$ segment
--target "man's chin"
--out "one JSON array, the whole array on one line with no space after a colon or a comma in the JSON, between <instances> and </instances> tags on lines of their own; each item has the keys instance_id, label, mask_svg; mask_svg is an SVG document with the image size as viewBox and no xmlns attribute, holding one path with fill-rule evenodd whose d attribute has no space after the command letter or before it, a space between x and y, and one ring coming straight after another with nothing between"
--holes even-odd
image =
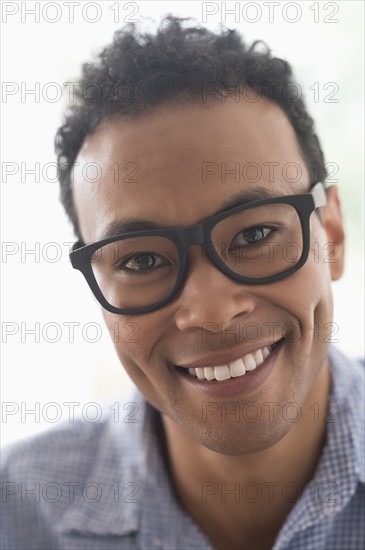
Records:
<instances>
[{"instance_id":1,"label":"man's chin","mask_svg":"<svg viewBox=\"0 0 365 550\"><path fill-rule=\"evenodd\" d=\"M248 425L247 422L236 423L228 422L224 424L212 424L206 425L202 430L202 426L189 426L187 433L193 439L200 445L210 450L224 455L231 456L249 455L262 452L274 446L286 436L292 426L285 422L280 422L274 423L262 420L258 423Z\"/></svg>"}]
</instances>

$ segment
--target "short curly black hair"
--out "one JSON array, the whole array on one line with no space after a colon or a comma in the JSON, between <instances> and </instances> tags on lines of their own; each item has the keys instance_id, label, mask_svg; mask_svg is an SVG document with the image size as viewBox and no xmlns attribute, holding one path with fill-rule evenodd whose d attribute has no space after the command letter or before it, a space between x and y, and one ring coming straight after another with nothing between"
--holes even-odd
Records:
<instances>
[{"instance_id":1,"label":"short curly black hair","mask_svg":"<svg viewBox=\"0 0 365 550\"><path fill-rule=\"evenodd\" d=\"M221 27L220 33L215 33L201 26L188 26L189 18L181 18L170 15L163 18L154 34L140 32L136 24L129 24L115 32L112 43L103 49L94 63L85 63L82 68L82 75L75 92L75 100L66 111L64 122L57 132L55 140L61 201L79 239L81 235L74 205L71 182L72 168L85 137L93 132L102 119L137 115L146 112L159 105L178 100L184 102L202 96L202 89L209 87L209 96L220 98L230 90L248 86L281 106L287 115L294 129L313 184L327 177L323 153L318 138L314 131L314 123L307 111L288 62L273 56L267 45L261 41L256 41L248 48L237 31Z\"/></svg>"}]
</instances>

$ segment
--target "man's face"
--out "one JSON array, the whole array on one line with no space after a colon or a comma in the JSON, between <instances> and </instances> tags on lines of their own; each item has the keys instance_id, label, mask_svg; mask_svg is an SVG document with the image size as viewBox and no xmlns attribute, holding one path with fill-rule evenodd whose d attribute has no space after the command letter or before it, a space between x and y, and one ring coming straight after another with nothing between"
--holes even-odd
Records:
<instances>
[{"instance_id":1,"label":"man's face","mask_svg":"<svg viewBox=\"0 0 365 550\"><path fill-rule=\"evenodd\" d=\"M150 403L177 424L194 440L215 451L228 454L243 454L257 452L271 446L282 438L293 425L280 411L290 401L302 406L325 369L332 310L331 278L339 276L337 264L325 263L326 243L334 238L324 228L316 214L311 215L311 242L315 244L304 267L284 280L264 285L245 285L230 279L216 268L204 255L200 245L192 245L187 252L187 270L183 287L170 303L158 311L136 316L120 316L103 310L104 318L114 340L117 353L128 374ZM75 170L74 197L82 234L86 243L97 241L111 222L135 219L155 222L164 227L182 227L197 223L222 209L222 204L241 191L264 187L278 195L288 195L308 192L310 179L293 130L283 111L275 104L263 99L255 103L227 101L179 106L163 106L146 115L104 123L85 141L77 159L80 164ZM284 337L284 341L271 361L273 365L268 375L248 389L240 386L239 378L224 382L194 382L175 367L200 360L233 353L240 348L251 352ZM102 176L95 184L83 178L82 169L89 161L100 165ZM205 162L219 168L215 174L202 178ZM207 388L209 384L230 384L228 393ZM239 182L233 173L223 177L222 169L232 170L239 163ZM262 175L257 179L256 169L249 170L248 163L259 165ZM227 413L238 408L241 412L237 423L237 415ZM248 326L260 327L253 337ZM259 368L244 377L257 376ZM300 167L298 179L295 165ZM115 337L118 324L119 339Z\"/></svg>"}]
</instances>

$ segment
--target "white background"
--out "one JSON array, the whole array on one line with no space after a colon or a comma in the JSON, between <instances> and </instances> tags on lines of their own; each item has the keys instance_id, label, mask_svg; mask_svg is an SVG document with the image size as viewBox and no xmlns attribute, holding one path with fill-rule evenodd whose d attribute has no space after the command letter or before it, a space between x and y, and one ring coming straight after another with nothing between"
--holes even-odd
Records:
<instances>
[{"instance_id":1,"label":"white background","mask_svg":"<svg viewBox=\"0 0 365 550\"><path fill-rule=\"evenodd\" d=\"M131 386L116 357L111 340L104 329L99 307L80 274L71 269L68 259L69 245L75 238L58 201L58 185L50 181L54 175L52 168L36 182L34 175L23 172L39 163L41 169L48 163L54 163L53 140L68 98L65 92L59 101L53 101L55 89L46 86L51 82L61 84L78 79L81 64L111 40L114 31L122 26L126 19L159 18L168 13L194 18L202 24L203 10L212 12L203 24L215 30L224 19L224 7L231 11L238 4L236 13L226 13L226 25L240 30L247 42L263 38L277 54L292 62L318 130L327 161L338 164L339 172L333 177L339 179L347 236L347 269L342 280L334 284L335 320L339 327L337 346L352 356L363 355L363 101L363 1L331 2L281 2L275 8L273 22L266 2L212 2L205 6L199 2L84 2L74 2L74 21L70 23L70 12L64 2L38 2L39 22L28 10L35 10L35 2L2 2L2 80L8 93L2 96L2 334L2 390L3 412L2 444L53 426L52 418L57 416L57 408L46 403L57 403L66 419L70 417L65 402L76 402L75 411L79 415L87 402L122 400ZM333 103L325 101L333 87L327 83L335 83L338 87ZM25 330L34 328L39 331L39 341ZM74 341L70 342L70 323L74 323ZM24 92L38 87L39 97ZM91 419L96 411L92 407L85 410ZM146 19L144 28L152 29L153 21ZM313 85L318 86L319 98L315 101ZM27 409L34 409L41 414L26 414ZM25 253L33 248L35 254Z\"/></svg>"}]
</instances>

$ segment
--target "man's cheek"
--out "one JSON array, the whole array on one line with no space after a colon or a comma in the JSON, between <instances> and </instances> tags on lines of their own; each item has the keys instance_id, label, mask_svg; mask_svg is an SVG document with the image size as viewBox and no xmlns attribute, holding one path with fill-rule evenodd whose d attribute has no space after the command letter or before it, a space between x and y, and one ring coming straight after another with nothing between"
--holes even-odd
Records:
<instances>
[{"instance_id":1,"label":"man's cheek","mask_svg":"<svg viewBox=\"0 0 365 550\"><path fill-rule=\"evenodd\" d=\"M329 241L325 232L318 218L314 218L311 222L311 239L308 262L319 271L323 275L325 273L331 280L330 273L330 268L331 262L338 261L336 257L337 251L337 247L335 243Z\"/></svg>"},{"instance_id":2,"label":"man's cheek","mask_svg":"<svg viewBox=\"0 0 365 550\"><path fill-rule=\"evenodd\" d=\"M151 326L148 331L145 322L139 316L130 316L113 314L105 310L102 312L106 327L109 333L116 350L118 356L124 366L141 363L143 365L149 356L149 351L153 346L151 330Z\"/></svg>"},{"instance_id":3,"label":"man's cheek","mask_svg":"<svg viewBox=\"0 0 365 550\"><path fill-rule=\"evenodd\" d=\"M107 330L119 356L122 350L128 350L129 348L139 344L141 340L140 332L138 323L133 319L123 316L113 314L103 309L102 313Z\"/></svg>"},{"instance_id":4,"label":"man's cheek","mask_svg":"<svg viewBox=\"0 0 365 550\"><path fill-rule=\"evenodd\" d=\"M328 336L332 329L335 330L333 320L333 304L332 287L330 271L325 261L325 256L322 251L317 262L310 262L302 269L303 283L301 288L300 311L298 308L298 317L301 324L302 334L302 338L305 338L306 345L320 349L324 346L329 343ZM320 244L323 252L323 245L327 242L322 240Z\"/></svg>"}]
</instances>

